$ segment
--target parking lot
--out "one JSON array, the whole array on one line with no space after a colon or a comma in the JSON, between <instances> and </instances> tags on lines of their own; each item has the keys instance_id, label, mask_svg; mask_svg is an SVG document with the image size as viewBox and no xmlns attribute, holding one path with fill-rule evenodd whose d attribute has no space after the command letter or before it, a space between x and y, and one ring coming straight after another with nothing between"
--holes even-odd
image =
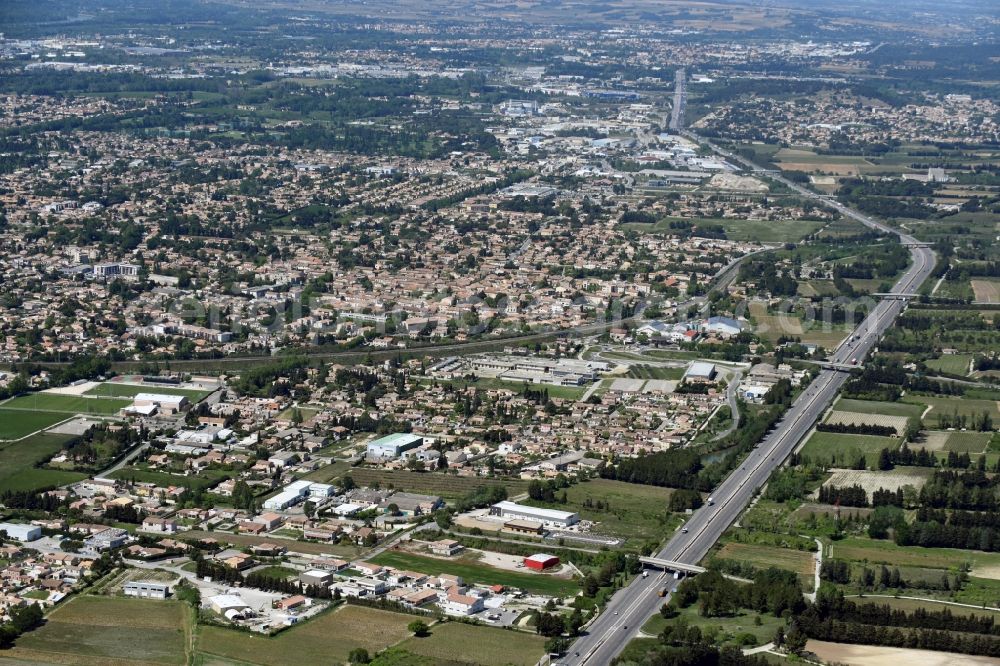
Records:
<instances>
[{"instance_id":1,"label":"parking lot","mask_svg":"<svg viewBox=\"0 0 1000 666\"><path fill-rule=\"evenodd\" d=\"M503 627L512 626L523 611L501 608L493 609L488 607L486 610L471 616L475 619L494 626Z\"/></svg>"}]
</instances>

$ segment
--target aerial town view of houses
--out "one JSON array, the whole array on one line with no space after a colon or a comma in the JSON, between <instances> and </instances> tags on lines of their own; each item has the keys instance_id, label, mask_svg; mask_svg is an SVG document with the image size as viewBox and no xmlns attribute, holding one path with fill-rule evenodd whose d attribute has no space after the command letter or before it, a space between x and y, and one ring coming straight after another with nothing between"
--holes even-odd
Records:
<instances>
[{"instance_id":1,"label":"aerial town view of houses","mask_svg":"<svg viewBox=\"0 0 1000 666\"><path fill-rule=\"evenodd\" d=\"M392 666L761 666L779 664L1000 664L1000 65L993 3L747 2L486 3L185 0L12 0L0 7L0 666L221 666L329 664Z\"/></svg>"}]
</instances>

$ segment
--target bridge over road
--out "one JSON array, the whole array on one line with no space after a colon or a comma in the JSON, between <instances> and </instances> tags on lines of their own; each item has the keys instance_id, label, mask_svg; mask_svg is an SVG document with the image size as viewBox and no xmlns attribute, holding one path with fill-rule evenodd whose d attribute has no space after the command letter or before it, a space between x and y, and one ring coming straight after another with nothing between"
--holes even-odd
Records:
<instances>
[{"instance_id":1,"label":"bridge over road","mask_svg":"<svg viewBox=\"0 0 1000 666\"><path fill-rule=\"evenodd\" d=\"M706 568L696 565L684 563L678 561L656 557L640 557L639 560L642 564L668 571L682 572L688 574L697 574L707 572Z\"/></svg>"}]
</instances>

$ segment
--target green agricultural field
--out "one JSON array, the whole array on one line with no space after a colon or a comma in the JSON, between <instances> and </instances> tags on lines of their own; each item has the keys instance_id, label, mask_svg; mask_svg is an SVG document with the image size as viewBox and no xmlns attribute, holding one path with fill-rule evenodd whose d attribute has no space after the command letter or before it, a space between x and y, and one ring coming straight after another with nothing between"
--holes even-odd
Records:
<instances>
[{"instance_id":1,"label":"green agricultural field","mask_svg":"<svg viewBox=\"0 0 1000 666\"><path fill-rule=\"evenodd\" d=\"M453 622L447 622L434 625L429 636L421 638L413 637L403 642L398 647L411 653L433 659L436 665L463 664L477 664L483 666L534 666L544 653L545 638L532 634Z\"/></svg>"},{"instance_id":2,"label":"green agricultural field","mask_svg":"<svg viewBox=\"0 0 1000 666\"><path fill-rule=\"evenodd\" d=\"M966 279L950 280L946 279L940 283L932 294L937 297L966 300L975 299L974 291L970 280Z\"/></svg>"},{"instance_id":3,"label":"green agricultural field","mask_svg":"<svg viewBox=\"0 0 1000 666\"><path fill-rule=\"evenodd\" d=\"M916 546L899 546L890 541L861 538L847 538L830 544L827 548L827 556L840 559L879 564L953 570L964 563L969 563L975 568L991 568L1000 567L1000 553L942 548L928 548Z\"/></svg>"},{"instance_id":4,"label":"green agricultural field","mask_svg":"<svg viewBox=\"0 0 1000 666\"><path fill-rule=\"evenodd\" d=\"M509 571L480 564L469 557L445 560L392 550L380 554L370 559L376 564L433 575L448 573L462 577L468 583L477 583L489 585L497 584L515 588L520 588L532 593L560 597L573 596L580 589L575 581L546 574L537 574Z\"/></svg>"},{"instance_id":5,"label":"green agricultural field","mask_svg":"<svg viewBox=\"0 0 1000 666\"><path fill-rule=\"evenodd\" d=\"M865 227L851 218L844 217L828 223L820 234L820 238L841 238L847 236L852 236L864 231ZM828 285L833 283L824 281Z\"/></svg>"},{"instance_id":6,"label":"green agricultural field","mask_svg":"<svg viewBox=\"0 0 1000 666\"><path fill-rule=\"evenodd\" d=\"M771 342L775 342L783 336L793 336L799 338L801 342L814 344L829 349L835 349L847 336L850 330L842 325L832 325L828 326L821 324L803 326L803 321L799 317L780 315L762 314L753 316L756 323L755 333Z\"/></svg>"},{"instance_id":7,"label":"green agricultural field","mask_svg":"<svg viewBox=\"0 0 1000 666\"><path fill-rule=\"evenodd\" d=\"M865 595L864 600L853 599L857 601L867 600L896 609L911 612L921 609L934 612L939 612L946 609L956 614L967 615L984 616L992 618L996 621L1000 621L1000 612L981 609L970 609L938 601L896 598L888 596L881 596Z\"/></svg>"},{"instance_id":8,"label":"green agricultural field","mask_svg":"<svg viewBox=\"0 0 1000 666\"><path fill-rule=\"evenodd\" d=\"M978 606L986 605L996 607L1000 604L1000 580L983 578L971 576L961 590L953 593L953 600L962 603L974 604Z\"/></svg>"},{"instance_id":9,"label":"green agricultural field","mask_svg":"<svg viewBox=\"0 0 1000 666\"><path fill-rule=\"evenodd\" d=\"M798 282L798 294L805 297L822 296L838 296L839 290L835 287L831 281L821 280L809 280Z\"/></svg>"},{"instance_id":10,"label":"green agricultural field","mask_svg":"<svg viewBox=\"0 0 1000 666\"><path fill-rule=\"evenodd\" d=\"M131 481L153 483L163 486L184 486L192 489L197 488L204 490L214 485L225 478L231 476L232 472L219 469L211 469L205 470L194 476L184 476L156 470L150 470L132 466L127 466L110 473L111 478Z\"/></svg>"},{"instance_id":11,"label":"green agricultural field","mask_svg":"<svg viewBox=\"0 0 1000 666\"><path fill-rule=\"evenodd\" d=\"M195 648L202 664L220 663L215 659L230 660L263 666L296 666L306 664L330 664L346 662L351 649L361 647L373 654L407 638L411 634L405 627L416 618L410 615L352 605L341 606L272 637L251 636L246 633L215 626L198 626Z\"/></svg>"},{"instance_id":12,"label":"green agricultural field","mask_svg":"<svg viewBox=\"0 0 1000 666\"><path fill-rule=\"evenodd\" d=\"M792 314L770 314L763 302L753 300L748 308L755 323L754 333L773 342L784 336L796 336L803 342L816 344L828 348L836 347L847 335L849 330L845 325L825 325L821 322L803 322L801 318Z\"/></svg>"},{"instance_id":13,"label":"green agricultural field","mask_svg":"<svg viewBox=\"0 0 1000 666\"><path fill-rule=\"evenodd\" d=\"M649 657L649 652L663 646L658 638L648 638L640 637L634 638L627 643L622 651L618 656L620 663L629 664L640 664L645 662Z\"/></svg>"},{"instance_id":14,"label":"green agricultural field","mask_svg":"<svg viewBox=\"0 0 1000 666\"><path fill-rule=\"evenodd\" d=\"M919 567L899 566L900 573L903 580L907 582L908 587L913 587L917 588L926 587L934 587L940 584L942 577L942 570L938 569ZM859 581L861 576L861 572L866 565L855 563L852 572L852 580Z\"/></svg>"},{"instance_id":15,"label":"green agricultural field","mask_svg":"<svg viewBox=\"0 0 1000 666\"><path fill-rule=\"evenodd\" d=\"M969 374L970 363L973 358L973 354L952 354L950 355L944 355L939 358L925 361L926 366L931 369L944 373L954 375L965 376Z\"/></svg>"},{"instance_id":16,"label":"green agricultural field","mask_svg":"<svg viewBox=\"0 0 1000 666\"><path fill-rule=\"evenodd\" d=\"M567 504L547 503L525 500L530 505L578 512L582 518L597 523L593 531L598 534L627 538L661 541L676 525L667 521L667 503L673 491L667 488L648 486L604 479L595 479L569 486L566 490ZM595 505L599 502L608 507L599 509ZM589 498L591 506L584 506Z\"/></svg>"},{"instance_id":17,"label":"green agricultural field","mask_svg":"<svg viewBox=\"0 0 1000 666\"><path fill-rule=\"evenodd\" d=\"M891 279L863 278L850 278L845 280L853 289L862 294L868 294L880 292L883 285L891 283Z\"/></svg>"},{"instance_id":18,"label":"green agricultural field","mask_svg":"<svg viewBox=\"0 0 1000 666\"><path fill-rule=\"evenodd\" d=\"M988 413L996 425L1000 420L1000 411L996 400L972 399L967 397L955 398L936 396L906 395L905 402L932 407L924 418L925 423L935 424L939 415L949 417L955 414L969 418L980 416L983 412Z\"/></svg>"},{"instance_id":19,"label":"green agricultural field","mask_svg":"<svg viewBox=\"0 0 1000 666\"><path fill-rule=\"evenodd\" d=\"M758 569L765 569L772 567L794 572L798 574L804 589L811 590L814 582L815 560L814 552L753 543L727 542L719 550L709 557L709 559L729 560L749 564Z\"/></svg>"},{"instance_id":20,"label":"green agricultural field","mask_svg":"<svg viewBox=\"0 0 1000 666\"><path fill-rule=\"evenodd\" d=\"M133 664L186 664L187 635L190 630L191 614L189 607L181 602L144 600L90 596L80 596L71 599L51 613L43 626L20 637L15 648L4 655L31 662L74 664L100 666L110 663Z\"/></svg>"},{"instance_id":21,"label":"green agricultural field","mask_svg":"<svg viewBox=\"0 0 1000 666\"><path fill-rule=\"evenodd\" d=\"M36 468L35 465L43 462L63 448L66 443L71 440L73 436L40 433L15 442L0 444L0 492L11 490L33 490L61 485L85 478L85 474L73 472Z\"/></svg>"},{"instance_id":22,"label":"green agricultural field","mask_svg":"<svg viewBox=\"0 0 1000 666\"><path fill-rule=\"evenodd\" d=\"M132 403L130 400L114 398L91 398L80 396L55 393L38 392L12 399L5 402L0 407L4 410L21 410L51 412L64 415L88 414L111 415Z\"/></svg>"},{"instance_id":23,"label":"green agricultural field","mask_svg":"<svg viewBox=\"0 0 1000 666\"><path fill-rule=\"evenodd\" d=\"M311 407L289 407L277 415L276 419L281 420L292 420L294 412L297 409L304 422L319 413L319 409Z\"/></svg>"},{"instance_id":24,"label":"green agricultural field","mask_svg":"<svg viewBox=\"0 0 1000 666\"><path fill-rule=\"evenodd\" d=\"M991 437L991 433L967 432L963 432L957 431L948 433L946 442L944 448L945 451L953 451L957 453L968 453L972 454L983 453L990 443Z\"/></svg>"},{"instance_id":25,"label":"green agricultural field","mask_svg":"<svg viewBox=\"0 0 1000 666\"><path fill-rule=\"evenodd\" d=\"M6 476L6 470L0 473L0 492L8 491L34 491L58 487L88 478L86 473L38 468L30 468L23 470L15 475Z\"/></svg>"},{"instance_id":26,"label":"green agricultural field","mask_svg":"<svg viewBox=\"0 0 1000 666\"><path fill-rule=\"evenodd\" d=\"M977 278L971 280L971 288L975 295L975 299L977 303L984 303L995 304L1000 303L1000 280L987 278Z\"/></svg>"},{"instance_id":27,"label":"green agricultural field","mask_svg":"<svg viewBox=\"0 0 1000 666\"><path fill-rule=\"evenodd\" d=\"M0 406L0 440L16 440L27 436L67 419L69 415L60 413L27 411L20 409L6 409Z\"/></svg>"},{"instance_id":28,"label":"green agricultural field","mask_svg":"<svg viewBox=\"0 0 1000 666\"><path fill-rule=\"evenodd\" d=\"M879 453L884 448L892 449L901 447L902 440L898 438L824 432L815 431L808 439L800 452L803 457L832 466L850 466L861 455L865 456L867 467L876 469Z\"/></svg>"},{"instance_id":29,"label":"green agricultural field","mask_svg":"<svg viewBox=\"0 0 1000 666\"><path fill-rule=\"evenodd\" d=\"M753 152L753 160L756 161L766 162L773 158L774 156L782 147L778 145L755 141L743 144L740 147L741 151L749 150Z\"/></svg>"},{"instance_id":30,"label":"green agricultural field","mask_svg":"<svg viewBox=\"0 0 1000 666\"><path fill-rule=\"evenodd\" d=\"M364 442L373 437L369 435L359 433L354 436L349 436L339 440L335 440L323 447L313 452L314 456L329 458L334 459L342 455L348 456Z\"/></svg>"},{"instance_id":31,"label":"green agricultural field","mask_svg":"<svg viewBox=\"0 0 1000 666\"><path fill-rule=\"evenodd\" d=\"M783 170L802 171L808 173L819 172L839 176L852 176L862 174L885 173L897 173L910 172L909 168L900 165L876 164L861 156L845 155L820 155L808 149L790 148L781 148L772 159Z\"/></svg>"},{"instance_id":32,"label":"green agricultural field","mask_svg":"<svg viewBox=\"0 0 1000 666\"><path fill-rule=\"evenodd\" d=\"M153 393L167 395L178 395L187 397L191 402L198 402L210 393L210 390L186 389L169 386L153 385L142 385L124 384L112 382L104 382L86 391L84 395L98 397L110 397L131 398L140 393Z\"/></svg>"},{"instance_id":33,"label":"green agricultural field","mask_svg":"<svg viewBox=\"0 0 1000 666\"><path fill-rule=\"evenodd\" d=\"M729 240L740 241L755 241L765 243L773 243L796 242L822 228L824 223L819 221L793 220L766 221L759 220L720 219L716 222L723 227Z\"/></svg>"},{"instance_id":34,"label":"green agricultural field","mask_svg":"<svg viewBox=\"0 0 1000 666\"><path fill-rule=\"evenodd\" d=\"M497 479L458 477L443 473L416 472L397 470L387 470L358 467L350 470L350 475L359 486L370 486L377 482L384 488L393 488L403 491L438 495L446 499L453 499L466 495L482 486L501 486L507 488L509 495L514 496L527 490L527 482L519 479Z\"/></svg>"},{"instance_id":35,"label":"green agricultural field","mask_svg":"<svg viewBox=\"0 0 1000 666\"><path fill-rule=\"evenodd\" d=\"M312 481L324 483L329 483L341 477L346 473L352 471L352 466L348 461L338 460L312 471L300 477Z\"/></svg>"},{"instance_id":36,"label":"green agricultural field","mask_svg":"<svg viewBox=\"0 0 1000 666\"><path fill-rule=\"evenodd\" d=\"M862 400L842 398L835 403L834 408L839 411L844 411L868 414L882 414L892 416L903 416L909 418L919 418L924 409L910 404Z\"/></svg>"}]
</instances>

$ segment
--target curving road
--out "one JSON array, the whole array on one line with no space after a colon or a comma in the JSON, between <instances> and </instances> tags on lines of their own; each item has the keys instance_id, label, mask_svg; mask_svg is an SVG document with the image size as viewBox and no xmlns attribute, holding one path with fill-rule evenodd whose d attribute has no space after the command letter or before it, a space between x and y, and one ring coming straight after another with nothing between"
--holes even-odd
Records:
<instances>
[{"instance_id":1,"label":"curving road","mask_svg":"<svg viewBox=\"0 0 1000 666\"><path fill-rule=\"evenodd\" d=\"M725 430L714 436L710 441L714 442L720 441L736 430L740 426L741 416L738 407L738 390L743 374L741 370L737 370L727 379L728 383L726 393L727 404L730 410L731 423Z\"/></svg>"},{"instance_id":2,"label":"curving road","mask_svg":"<svg viewBox=\"0 0 1000 666\"><path fill-rule=\"evenodd\" d=\"M792 451L835 397L848 376L845 372L828 369L822 371L807 389L794 402L783 418L746 459L713 493L713 503L695 512L685 525L686 532L677 532L657 554L659 558L697 565L748 504L755 493ZM666 599L658 596L658 589L673 586L673 577L663 572L651 572L647 578L639 577L613 597L605 610L588 628L588 633L577 640L567 655L557 663L568 665L602 665L610 663ZM892 288L892 293L913 293L929 276L935 265L935 256L929 248L917 245L916 239L845 206L808 190L710 143L718 153L743 165L753 172L764 173L803 196L819 201L871 228L893 234L910 247L912 264ZM887 299L878 303L860 325L831 355L830 362L849 366L865 357L906 306L904 299ZM690 133L684 133L701 143L705 140Z\"/></svg>"}]
</instances>

